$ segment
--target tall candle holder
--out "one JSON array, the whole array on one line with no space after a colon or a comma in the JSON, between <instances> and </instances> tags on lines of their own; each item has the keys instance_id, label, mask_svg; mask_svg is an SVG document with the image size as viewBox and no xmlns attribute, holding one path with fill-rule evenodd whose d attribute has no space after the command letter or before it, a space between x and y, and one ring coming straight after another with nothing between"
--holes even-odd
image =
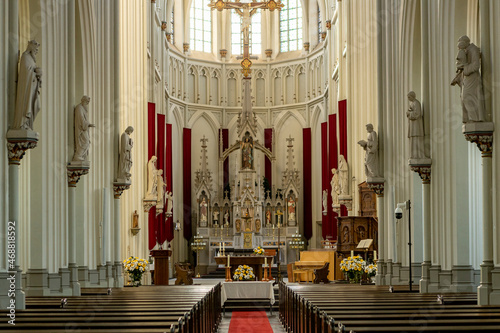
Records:
<instances>
[{"instance_id":1,"label":"tall candle holder","mask_svg":"<svg viewBox=\"0 0 500 333\"><path fill-rule=\"evenodd\" d=\"M296 250L296 261L300 260L298 258L299 251L304 249L304 241L302 240L302 236L299 232L298 230L295 232L297 233L292 235L292 239L293 240L289 241L289 247Z\"/></svg>"},{"instance_id":2,"label":"tall candle holder","mask_svg":"<svg viewBox=\"0 0 500 333\"><path fill-rule=\"evenodd\" d=\"M206 247L206 242L204 242L203 236L200 236L198 231L197 235L194 236L194 240L191 244L191 246L192 250L196 252L196 264L195 271L198 271L197 275L196 276L197 278L201 277L199 272L198 266L198 262L199 252L205 249Z\"/></svg>"},{"instance_id":3,"label":"tall candle holder","mask_svg":"<svg viewBox=\"0 0 500 333\"><path fill-rule=\"evenodd\" d=\"M280 283L282 278L281 275L280 253L280 233L281 235L280 228L280 223L281 217L283 214L284 213L280 211L282 210L277 209L279 210L276 213L277 217L277 221L278 239L278 245L277 254L278 258L277 265L277 270L278 270L276 283Z\"/></svg>"}]
</instances>

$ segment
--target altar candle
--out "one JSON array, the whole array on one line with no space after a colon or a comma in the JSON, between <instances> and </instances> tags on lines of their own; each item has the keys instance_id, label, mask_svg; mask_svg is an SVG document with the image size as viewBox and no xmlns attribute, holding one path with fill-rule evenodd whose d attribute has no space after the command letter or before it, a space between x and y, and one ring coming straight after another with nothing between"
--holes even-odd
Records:
<instances>
[{"instance_id":1,"label":"altar candle","mask_svg":"<svg viewBox=\"0 0 500 333\"><path fill-rule=\"evenodd\" d=\"M222 249L225 254L225 245L223 241L222 243Z\"/></svg>"},{"instance_id":2,"label":"altar candle","mask_svg":"<svg viewBox=\"0 0 500 333\"><path fill-rule=\"evenodd\" d=\"M227 266L230 267L230 255L228 255L227 258Z\"/></svg>"},{"instance_id":3,"label":"altar candle","mask_svg":"<svg viewBox=\"0 0 500 333\"><path fill-rule=\"evenodd\" d=\"M267 267L267 257L265 257L265 260L264 267Z\"/></svg>"},{"instance_id":4,"label":"altar candle","mask_svg":"<svg viewBox=\"0 0 500 333\"><path fill-rule=\"evenodd\" d=\"M378 251L374 250L374 259L376 262L377 258L377 252Z\"/></svg>"},{"instance_id":5,"label":"altar candle","mask_svg":"<svg viewBox=\"0 0 500 333\"><path fill-rule=\"evenodd\" d=\"M219 245L219 256L222 252L222 242L220 242Z\"/></svg>"},{"instance_id":6,"label":"altar candle","mask_svg":"<svg viewBox=\"0 0 500 333\"><path fill-rule=\"evenodd\" d=\"M351 250L351 257L354 257L354 252L355 251Z\"/></svg>"}]
</instances>

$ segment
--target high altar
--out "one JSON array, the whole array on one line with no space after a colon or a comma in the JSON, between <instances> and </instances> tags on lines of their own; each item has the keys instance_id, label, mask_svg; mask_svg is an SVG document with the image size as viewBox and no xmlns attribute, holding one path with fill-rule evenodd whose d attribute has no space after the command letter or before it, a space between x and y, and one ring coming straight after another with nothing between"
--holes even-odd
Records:
<instances>
[{"instance_id":1,"label":"high altar","mask_svg":"<svg viewBox=\"0 0 500 333\"><path fill-rule=\"evenodd\" d=\"M267 148L256 139L263 133L258 133L257 118L253 112L250 93L250 78L246 76L243 80L244 96L242 111L238 116L237 125L238 139L226 149L223 148L223 139L220 135L218 169L215 173L207 168L207 138L201 138L201 155L200 168L195 173L195 194L198 205L194 214L199 234L208 240L209 247L200 256L202 265L207 265L213 268L217 265L214 258L222 248L222 241L226 253L240 252L260 246L266 249L277 249L280 241L280 263L287 264L287 243L299 229L298 212L301 207L299 199L301 181L298 170L294 167L293 138L287 138L287 159L286 168L282 174L282 180L279 191L274 185L271 189L265 181L259 170L260 165L256 166L255 156L257 152L269 160L274 171L276 144L273 133L272 147ZM230 156L233 161L237 161L233 170L228 170ZM224 186L225 172L229 183Z\"/></svg>"}]
</instances>

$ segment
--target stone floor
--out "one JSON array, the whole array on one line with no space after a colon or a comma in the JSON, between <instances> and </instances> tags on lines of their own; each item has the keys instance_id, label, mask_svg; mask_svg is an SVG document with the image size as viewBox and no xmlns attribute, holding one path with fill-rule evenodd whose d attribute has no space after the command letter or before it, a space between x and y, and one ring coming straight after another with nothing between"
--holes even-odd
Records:
<instances>
[{"instance_id":1,"label":"stone floor","mask_svg":"<svg viewBox=\"0 0 500 333\"><path fill-rule=\"evenodd\" d=\"M278 314L274 311L272 317L269 312L268 310L266 313L274 333L285 333L285 331L282 327L280 323L278 318ZM231 318L231 312L226 312L221 321L219 328L218 333L227 333L229 329L229 326ZM258 332L253 332L256 333L260 333ZM249 332L251 331L246 331Z\"/></svg>"}]
</instances>

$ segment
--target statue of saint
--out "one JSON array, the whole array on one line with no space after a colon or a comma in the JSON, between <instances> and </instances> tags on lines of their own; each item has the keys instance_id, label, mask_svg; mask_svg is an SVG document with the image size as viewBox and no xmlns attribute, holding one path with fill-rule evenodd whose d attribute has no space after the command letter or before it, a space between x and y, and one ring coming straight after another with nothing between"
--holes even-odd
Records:
<instances>
[{"instance_id":1,"label":"statue of saint","mask_svg":"<svg viewBox=\"0 0 500 333\"><path fill-rule=\"evenodd\" d=\"M218 210L214 210L213 215L213 221L216 222L219 220L219 214L220 214Z\"/></svg>"},{"instance_id":2,"label":"statue of saint","mask_svg":"<svg viewBox=\"0 0 500 333\"><path fill-rule=\"evenodd\" d=\"M205 197L203 197L202 201L200 204L200 222L207 222L207 203L205 199Z\"/></svg>"},{"instance_id":3,"label":"statue of saint","mask_svg":"<svg viewBox=\"0 0 500 333\"><path fill-rule=\"evenodd\" d=\"M322 199L323 207L323 211L326 212L327 210L327 198L328 192L327 190L323 190L323 195Z\"/></svg>"},{"instance_id":4,"label":"statue of saint","mask_svg":"<svg viewBox=\"0 0 500 333\"><path fill-rule=\"evenodd\" d=\"M426 157L425 151L424 140L425 133L424 132L424 122L423 115L420 102L416 98L415 92L411 91L407 95L409 102L409 107L406 113L408 120L408 137L410 140L410 159L422 159Z\"/></svg>"},{"instance_id":5,"label":"statue of saint","mask_svg":"<svg viewBox=\"0 0 500 333\"><path fill-rule=\"evenodd\" d=\"M160 213L163 211L165 199L165 196L164 196L166 185L163 179L163 170L159 169L156 176L157 180L157 202L156 207L157 213L160 212Z\"/></svg>"},{"instance_id":6,"label":"statue of saint","mask_svg":"<svg viewBox=\"0 0 500 333\"><path fill-rule=\"evenodd\" d=\"M237 233L241 232L241 220L239 219L238 218L235 222L236 231Z\"/></svg>"},{"instance_id":7,"label":"statue of saint","mask_svg":"<svg viewBox=\"0 0 500 333\"><path fill-rule=\"evenodd\" d=\"M242 169L252 169L253 163L253 142L252 138L249 133L248 131L241 142L242 156Z\"/></svg>"},{"instance_id":8,"label":"statue of saint","mask_svg":"<svg viewBox=\"0 0 500 333\"><path fill-rule=\"evenodd\" d=\"M295 221L296 216L295 215L295 202L291 196L289 198L288 204L287 202L288 208L288 219L292 221Z\"/></svg>"},{"instance_id":9,"label":"statue of saint","mask_svg":"<svg viewBox=\"0 0 500 333\"><path fill-rule=\"evenodd\" d=\"M121 136L120 145L119 162L118 179L123 180L129 182L131 175L130 171L132 166L132 161L131 150L133 146L133 141L130 136L134 129L130 125Z\"/></svg>"},{"instance_id":10,"label":"statue of saint","mask_svg":"<svg viewBox=\"0 0 500 333\"><path fill-rule=\"evenodd\" d=\"M229 212L230 211L226 210L224 216L224 223L227 225L229 225Z\"/></svg>"},{"instance_id":11,"label":"statue of saint","mask_svg":"<svg viewBox=\"0 0 500 333\"><path fill-rule=\"evenodd\" d=\"M339 170L338 168L339 176L339 187L340 195L345 195L345 196L349 195L349 190L348 181L349 173L347 161L345 159L343 155L340 155Z\"/></svg>"},{"instance_id":12,"label":"statue of saint","mask_svg":"<svg viewBox=\"0 0 500 333\"><path fill-rule=\"evenodd\" d=\"M173 202L173 193L168 191L166 193L167 204L167 208L166 213L167 217L171 217L172 216Z\"/></svg>"},{"instance_id":13,"label":"statue of saint","mask_svg":"<svg viewBox=\"0 0 500 333\"><path fill-rule=\"evenodd\" d=\"M157 198L157 175L158 171L156 167L157 156L152 156L148 163L148 188L146 196L147 201L148 200L156 200Z\"/></svg>"},{"instance_id":14,"label":"statue of saint","mask_svg":"<svg viewBox=\"0 0 500 333\"><path fill-rule=\"evenodd\" d=\"M74 132L75 140L74 155L72 161L88 161L88 158L90 142L89 127L95 127L95 125L90 123L88 119L88 106L91 98L87 96L83 96L80 104L75 107L74 114Z\"/></svg>"},{"instance_id":15,"label":"statue of saint","mask_svg":"<svg viewBox=\"0 0 500 333\"><path fill-rule=\"evenodd\" d=\"M266 224L269 225L271 224L271 212L272 211L268 210L266 212Z\"/></svg>"},{"instance_id":16,"label":"statue of saint","mask_svg":"<svg viewBox=\"0 0 500 333\"><path fill-rule=\"evenodd\" d=\"M19 65L19 71L17 85L17 91L15 111L12 127L14 129L18 129L33 130L34 119L40 110L40 92L42 81L42 69L36 66L36 56L40 44L34 40L30 40L28 44L26 51L22 54Z\"/></svg>"},{"instance_id":17,"label":"statue of saint","mask_svg":"<svg viewBox=\"0 0 500 333\"><path fill-rule=\"evenodd\" d=\"M378 177L378 138L377 134L374 130L372 124L367 124L366 127L368 134L367 141L361 140L357 143L364 148L365 152L365 173L366 177L373 178Z\"/></svg>"},{"instance_id":18,"label":"statue of saint","mask_svg":"<svg viewBox=\"0 0 500 333\"><path fill-rule=\"evenodd\" d=\"M459 51L457 55L457 75L450 84L453 85L458 85L461 89L461 94L463 117L463 123L474 122L481 122L485 121L485 116L484 95L482 85L482 79L479 70L481 67L481 53L479 48L471 42L468 36L463 36L459 38L458 43Z\"/></svg>"},{"instance_id":19,"label":"statue of saint","mask_svg":"<svg viewBox=\"0 0 500 333\"><path fill-rule=\"evenodd\" d=\"M255 222L255 229L256 233L260 233L261 227L261 221L260 219L256 219Z\"/></svg>"},{"instance_id":20,"label":"statue of saint","mask_svg":"<svg viewBox=\"0 0 500 333\"><path fill-rule=\"evenodd\" d=\"M333 168L331 170L332 173L331 186L332 206L335 206L339 204L340 187L339 178L339 173L337 169Z\"/></svg>"},{"instance_id":21,"label":"statue of saint","mask_svg":"<svg viewBox=\"0 0 500 333\"><path fill-rule=\"evenodd\" d=\"M133 223L132 228L139 228L138 220L139 218L139 213L138 215L137 210L135 210L135 212L133 214Z\"/></svg>"}]
</instances>

